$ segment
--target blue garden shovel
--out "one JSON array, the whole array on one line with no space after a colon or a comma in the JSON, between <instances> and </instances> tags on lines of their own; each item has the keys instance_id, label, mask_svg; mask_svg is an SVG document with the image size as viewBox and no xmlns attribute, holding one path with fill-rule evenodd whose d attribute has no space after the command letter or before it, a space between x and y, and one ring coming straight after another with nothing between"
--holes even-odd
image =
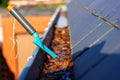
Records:
<instances>
[{"instance_id":1,"label":"blue garden shovel","mask_svg":"<svg viewBox=\"0 0 120 80\"><path fill-rule=\"evenodd\" d=\"M58 57L55 53L42 43L40 38L38 34L34 28L32 26L22 15L15 7L14 5L8 5L7 10L20 22L18 23L22 23L21 24L26 30L29 34L35 37L35 39L33 41L34 45L35 44L49 54L52 58L57 59Z\"/></svg>"}]
</instances>

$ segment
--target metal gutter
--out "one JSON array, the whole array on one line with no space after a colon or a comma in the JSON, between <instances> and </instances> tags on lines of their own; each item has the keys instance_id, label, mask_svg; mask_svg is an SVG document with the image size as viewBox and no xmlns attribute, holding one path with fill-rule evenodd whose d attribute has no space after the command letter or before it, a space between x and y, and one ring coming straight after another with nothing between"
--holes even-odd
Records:
<instances>
[{"instance_id":1,"label":"metal gutter","mask_svg":"<svg viewBox=\"0 0 120 80\"><path fill-rule=\"evenodd\" d=\"M43 64L46 58L44 52L40 49L37 47L34 51L32 55L30 56L26 66L25 67L18 80L35 80L40 78L40 70L42 70ZM57 8L51 19L49 25L48 23L48 28L43 35L43 36L41 40L42 42L48 46L49 46L49 43L48 42L50 41L50 37L51 39L53 34L49 34L52 33L50 32L54 30L53 27L56 23L57 20L59 16L60 8ZM46 41L47 39L47 43Z\"/></svg>"}]
</instances>

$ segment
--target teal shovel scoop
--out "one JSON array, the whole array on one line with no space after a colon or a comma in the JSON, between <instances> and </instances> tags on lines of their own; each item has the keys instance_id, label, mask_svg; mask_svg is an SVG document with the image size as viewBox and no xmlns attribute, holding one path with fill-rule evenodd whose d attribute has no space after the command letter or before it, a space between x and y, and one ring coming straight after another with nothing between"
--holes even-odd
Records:
<instances>
[{"instance_id":1,"label":"teal shovel scoop","mask_svg":"<svg viewBox=\"0 0 120 80\"><path fill-rule=\"evenodd\" d=\"M52 58L57 59L58 58L57 54L54 53L54 52L41 42L41 40L38 34L34 28L32 26L22 15L13 5L9 5L7 8L11 15L12 14L18 21L26 30L29 34L35 37L35 39L33 41L34 45L35 44L42 49L52 57Z\"/></svg>"}]
</instances>

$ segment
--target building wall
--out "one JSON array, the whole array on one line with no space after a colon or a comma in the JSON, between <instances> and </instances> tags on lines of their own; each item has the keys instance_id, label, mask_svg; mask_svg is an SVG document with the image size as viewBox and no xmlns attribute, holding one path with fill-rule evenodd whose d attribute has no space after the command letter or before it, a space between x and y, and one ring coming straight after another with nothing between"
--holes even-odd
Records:
<instances>
[{"instance_id":1,"label":"building wall","mask_svg":"<svg viewBox=\"0 0 120 80\"><path fill-rule=\"evenodd\" d=\"M34 38L30 36L20 24L16 21L14 25L14 20L16 20L12 17L8 18L2 18L3 25L2 23L3 31L3 47L2 45L3 52L3 56L4 56L9 67L11 71L15 74L15 78L17 79L19 75L22 71L25 66L25 65L27 62L27 58L32 54L33 50L36 46L32 43L32 41ZM32 24L39 34L43 34L44 31L47 26L49 21L50 21L51 16L30 16L29 18L29 16L25 18ZM13 28L15 25L15 29L13 32ZM14 31L14 36L13 34Z\"/></svg>"}]
</instances>

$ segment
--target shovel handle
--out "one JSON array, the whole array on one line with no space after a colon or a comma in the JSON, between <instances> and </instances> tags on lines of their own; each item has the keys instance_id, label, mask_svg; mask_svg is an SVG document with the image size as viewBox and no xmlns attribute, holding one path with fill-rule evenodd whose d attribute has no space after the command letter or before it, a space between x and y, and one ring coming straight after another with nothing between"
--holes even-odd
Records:
<instances>
[{"instance_id":1,"label":"shovel handle","mask_svg":"<svg viewBox=\"0 0 120 80\"><path fill-rule=\"evenodd\" d=\"M32 26L23 16L18 10L17 7L16 9L14 5L8 5L7 9L10 13L12 15L18 20L21 25L25 28L27 32L31 35L37 31L32 27Z\"/></svg>"}]
</instances>

